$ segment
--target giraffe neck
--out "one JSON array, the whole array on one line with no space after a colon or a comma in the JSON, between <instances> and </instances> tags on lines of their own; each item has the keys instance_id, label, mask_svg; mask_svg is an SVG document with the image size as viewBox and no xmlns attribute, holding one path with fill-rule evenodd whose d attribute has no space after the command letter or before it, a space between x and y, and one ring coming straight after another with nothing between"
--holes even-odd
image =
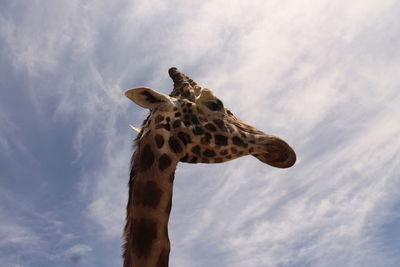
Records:
<instances>
[{"instance_id":1,"label":"giraffe neck","mask_svg":"<svg viewBox=\"0 0 400 267\"><path fill-rule=\"evenodd\" d=\"M126 224L124 234L125 239L124 254L124 267L163 267L168 266L170 248L170 244L168 234L168 223L172 202L173 183L175 171L178 159L170 156L161 150L139 141L138 146L133 156L132 167L129 185L129 198L127 208L127 213Z\"/></svg>"}]
</instances>

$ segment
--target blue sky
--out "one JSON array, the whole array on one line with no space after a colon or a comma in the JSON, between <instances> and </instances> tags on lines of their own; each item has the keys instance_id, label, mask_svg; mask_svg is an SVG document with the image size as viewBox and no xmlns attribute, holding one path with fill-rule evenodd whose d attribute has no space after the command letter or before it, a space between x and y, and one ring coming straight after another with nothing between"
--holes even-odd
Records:
<instances>
[{"instance_id":1,"label":"blue sky","mask_svg":"<svg viewBox=\"0 0 400 267\"><path fill-rule=\"evenodd\" d=\"M127 125L139 125L147 113L122 96L125 89L144 85L164 93L170 93L172 85L167 69L175 65L205 87L211 88L240 119L268 133L282 137L295 148L299 160L293 168L285 170L273 169L248 156L222 165L179 164L176 174L173 205L170 222L170 237L172 244L170 266L397 266L400 261L400 174L400 77L400 3L394 0L246 1L100 1L0 0L0 7L0 234L0 266L121 266L121 240L127 197L128 171L134 133Z\"/></svg>"}]
</instances>

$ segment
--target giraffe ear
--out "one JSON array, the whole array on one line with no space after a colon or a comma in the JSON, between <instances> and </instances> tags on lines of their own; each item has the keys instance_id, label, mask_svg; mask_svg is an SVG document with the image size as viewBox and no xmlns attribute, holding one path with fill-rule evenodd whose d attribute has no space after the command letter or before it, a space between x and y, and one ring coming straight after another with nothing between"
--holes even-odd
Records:
<instances>
[{"instance_id":1,"label":"giraffe ear","mask_svg":"<svg viewBox=\"0 0 400 267\"><path fill-rule=\"evenodd\" d=\"M129 89L124 93L126 97L127 97L134 102L140 106L149 109L153 109L157 107L164 106L168 107L173 105L171 98L165 94L159 93L150 88L144 87L140 87L138 88Z\"/></svg>"}]
</instances>

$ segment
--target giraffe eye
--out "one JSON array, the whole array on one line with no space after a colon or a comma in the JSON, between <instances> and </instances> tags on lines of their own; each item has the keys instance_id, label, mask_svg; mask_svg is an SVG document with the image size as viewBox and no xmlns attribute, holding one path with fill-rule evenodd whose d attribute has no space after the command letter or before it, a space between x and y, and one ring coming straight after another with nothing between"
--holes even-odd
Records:
<instances>
[{"instance_id":1,"label":"giraffe eye","mask_svg":"<svg viewBox=\"0 0 400 267\"><path fill-rule=\"evenodd\" d=\"M212 101L208 101L204 103L207 108L213 111L218 111L223 109L224 107L222 102L218 99Z\"/></svg>"}]
</instances>

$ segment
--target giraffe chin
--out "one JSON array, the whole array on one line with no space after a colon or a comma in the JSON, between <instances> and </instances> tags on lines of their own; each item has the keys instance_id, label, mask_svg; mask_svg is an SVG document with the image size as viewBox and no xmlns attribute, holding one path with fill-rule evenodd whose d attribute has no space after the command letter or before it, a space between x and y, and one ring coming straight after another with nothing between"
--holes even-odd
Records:
<instances>
[{"instance_id":1,"label":"giraffe chin","mask_svg":"<svg viewBox=\"0 0 400 267\"><path fill-rule=\"evenodd\" d=\"M294 151L286 142L279 138L273 136L269 136L267 140L265 141L258 147L257 154L253 154L254 157L267 164L274 167L281 168L287 168L291 167L295 164L296 160L296 155Z\"/></svg>"}]
</instances>

